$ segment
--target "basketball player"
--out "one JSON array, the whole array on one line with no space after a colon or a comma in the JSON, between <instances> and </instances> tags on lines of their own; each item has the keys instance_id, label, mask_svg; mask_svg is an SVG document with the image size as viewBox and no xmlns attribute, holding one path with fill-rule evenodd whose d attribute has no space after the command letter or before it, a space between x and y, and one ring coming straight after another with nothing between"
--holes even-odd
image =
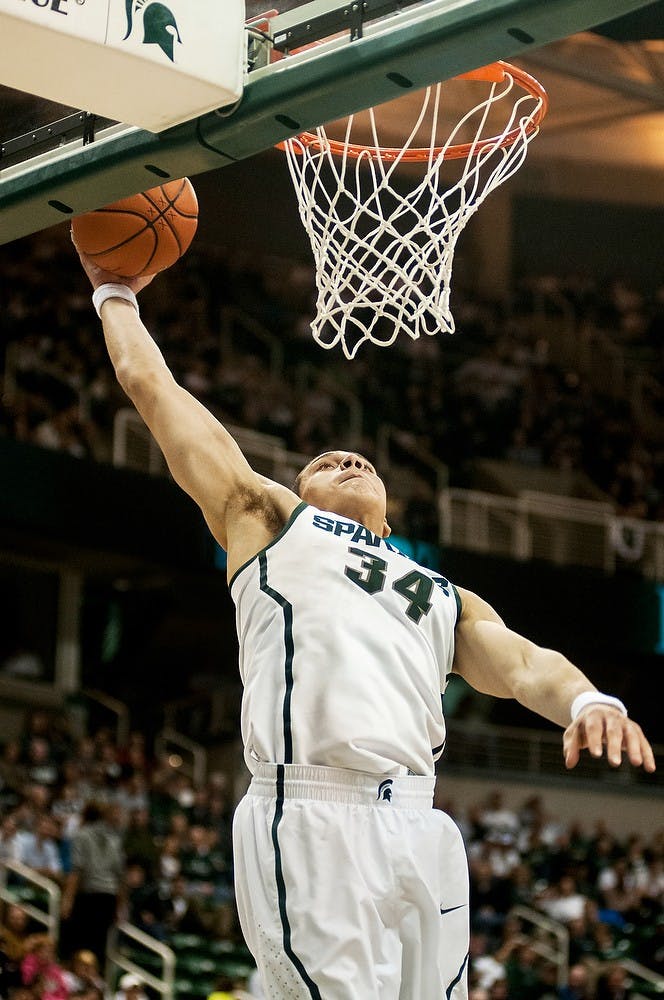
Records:
<instances>
[{"instance_id":1,"label":"basketball player","mask_svg":"<svg viewBox=\"0 0 664 1000\"><path fill-rule=\"evenodd\" d=\"M236 604L243 684L242 734L252 782L234 817L236 896L243 932L259 967L266 997L331 1000L459 1000L466 995L465 977L468 949L468 876L462 839L450 817L432 807L435 762L444 750L445 732L440 695L453 671L486 694L511 698L564 727L563 749L566 766L575 767L582 748L619 766L623 751L632 764L654 771L654 755L642 732L617 699L601 693L561 654L540 648L508 629L488 603L400 554L389 542L385 487L370 462L357 453L337 449L316 457L300 474L295 492L255 473L228 432L198 401L177 385L138 314L135 295L150 279L136 279L123 284L82 256L117 377L161 447L175 480L199 505L214 536L227 551L231 594Z\"/></svg>"}]
</instances>

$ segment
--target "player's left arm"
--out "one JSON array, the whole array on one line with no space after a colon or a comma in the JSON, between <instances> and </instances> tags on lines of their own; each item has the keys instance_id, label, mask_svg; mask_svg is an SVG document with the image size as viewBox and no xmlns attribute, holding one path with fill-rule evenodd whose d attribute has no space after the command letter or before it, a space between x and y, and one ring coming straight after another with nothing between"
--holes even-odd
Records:
<instances>
[{"instance_id":1,"label":"player's left arm","mask_svg":"<svg viewBox=\"0 0 664 1000\"><path fill-rule=\"evenodd\" d=\"M561 653L541 647L507 628L501 618L489 604L470 591L460 590L462 613L456 629L455 655L453 670L478 691L495 697L513 698L530 710L564 727L563 748L566 767L571 768L577 764L581 750L588 749L592 756L599 757L605 752L610 765L619 766L624 751L631 763L650 772L656 770L653 752L639 725L610 704L589 701L573 721L571 717L572 704L579 694L598 691L585 675Z\"/></svg>"}]
</instances>

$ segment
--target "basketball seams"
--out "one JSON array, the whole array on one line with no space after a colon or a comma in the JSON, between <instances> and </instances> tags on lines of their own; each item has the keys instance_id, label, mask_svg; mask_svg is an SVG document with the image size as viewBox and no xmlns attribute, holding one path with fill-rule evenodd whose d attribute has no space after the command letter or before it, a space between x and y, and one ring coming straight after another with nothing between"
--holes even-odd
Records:
<instances>
[{"instance_id":1,"label":"basketball seams","mask_svg":"<svg viewBox=\"0 0 664 1000\"><path fill-rule=\"evenodd\" d=\"M190 245L197 227L197 202L195 192L188 178L175 180L80 216L78 239L79 244L99 266L114 273L128 277L156 273L169 267L179 259ZM176 204L180 199L186 203L183 207Z\"/></svg>"},{"instance_id":2,"label":"basketball seams","mask_svg":"<svg viewBox=\"0 0 664 1000\"><path fill-rule=\"evenodd\" d=\"M181 256L185 248L182 243L180 236L168 215L175 209L175 202L185 188L185 181L182 180L179 190L172 196L166 190L163 184L157 189L168 204L162 209L152 197L150 192L143 193L143 196L152 206L158 213L156 219L150 221L152 228L161 219L169 229L175 240L178 250L178 256Z\"/></svg>"}]
</instances>

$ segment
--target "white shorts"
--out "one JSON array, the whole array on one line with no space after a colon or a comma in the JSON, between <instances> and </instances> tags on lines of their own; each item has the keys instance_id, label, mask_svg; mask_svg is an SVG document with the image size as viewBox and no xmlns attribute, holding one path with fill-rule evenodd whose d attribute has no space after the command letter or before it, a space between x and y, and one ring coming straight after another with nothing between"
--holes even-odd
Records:
<instances>
[{"instance_id":1,"label":"white shorts","mask_svg":"<svg viewBox=\"0 0 664 1000\"><path fill-rule=\"evenodd\" d=\"M465 1000L469 928L467 859L459 829L446 814L432 809L433 779L414 776L380 776L323 767L261 764L235 814L233 831L237 906L245 939L258 964L267 999L278 1000Z\"/></svg>"}]
</instances>

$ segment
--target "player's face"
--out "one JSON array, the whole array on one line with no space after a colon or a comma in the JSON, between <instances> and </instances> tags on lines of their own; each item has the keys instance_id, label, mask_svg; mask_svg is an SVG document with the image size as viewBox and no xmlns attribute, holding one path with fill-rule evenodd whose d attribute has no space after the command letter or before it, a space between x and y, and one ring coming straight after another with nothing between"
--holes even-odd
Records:
<instances>
[{"instance_id":1,"label":"player's face","mask_svg":"<svg viewBox=\"0 0 664 1000\"><path fill-rule=\"evenodd\" d=\"M369 461L356 452L335 451L321 454L304 469L300 480L300 497L314 506L353 518L385 537L390 533L385 519L386 511L386 493L384 484Z\"/></svg>"}]
</instances>

